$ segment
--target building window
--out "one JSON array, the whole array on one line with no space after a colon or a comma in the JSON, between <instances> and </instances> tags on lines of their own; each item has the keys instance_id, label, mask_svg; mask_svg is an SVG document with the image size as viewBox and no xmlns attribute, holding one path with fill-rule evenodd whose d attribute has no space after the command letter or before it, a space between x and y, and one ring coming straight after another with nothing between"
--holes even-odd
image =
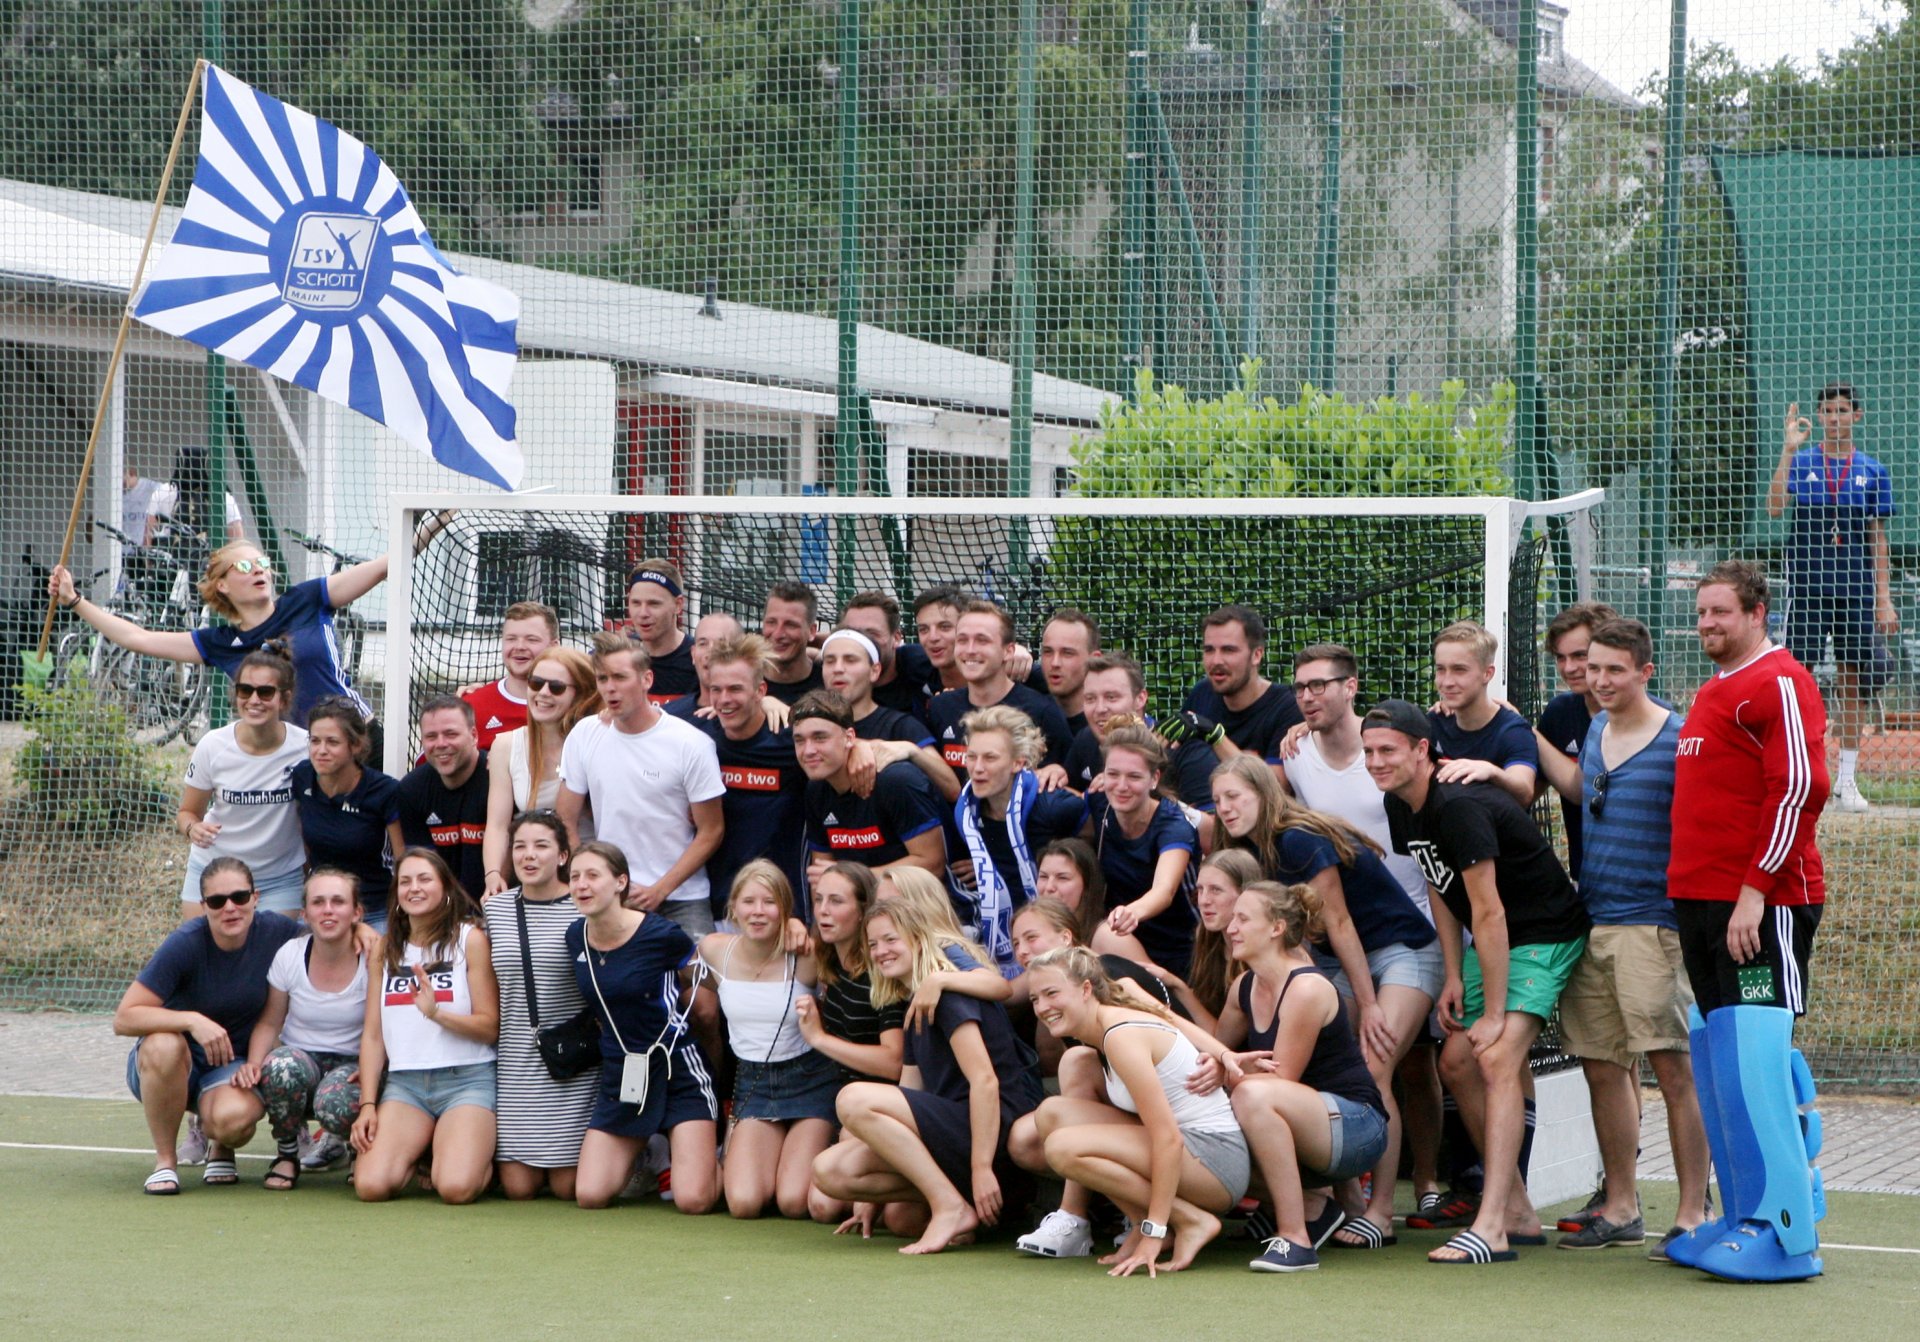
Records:
<instances>
[{"instance_id":1,"label":"building window","mask_svg":"<svg viewBox=\"0 0 1920 1342\"><path fill-rule=\"evenodd\" d=\"M1562 58L1563 42L1563 33L1559 21L1541 14L1538 28L1539 44L1538 57L1543 62L1557 62Z\"/></svg>"},{"instance_id":2,"label":"building window","mask_svg":"<svg viewBox=\"0 0 1920 1342\"><path fill-rule=\"evenodd\" d=\"M1007 462L1000 458L971 456L915 449L909 452L908 494L913 497L1004 496L1007 490L1009 478Z\"/></svg>"}]
</instances>

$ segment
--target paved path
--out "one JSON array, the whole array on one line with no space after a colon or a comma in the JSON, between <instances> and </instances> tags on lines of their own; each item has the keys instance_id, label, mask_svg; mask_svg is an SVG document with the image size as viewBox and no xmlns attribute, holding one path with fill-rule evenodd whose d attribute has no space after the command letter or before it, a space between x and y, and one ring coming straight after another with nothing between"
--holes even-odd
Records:
<instances>
[{"instance_id":1,"label":"paved path","mask_svg":"<svg viewBox=\"0 0 1920 1342\"><path fill-rule=\"evenodd\" d=\"M0 1012L0 1094L131 1100L123 1083L129 1041L113 1036L104 1016L88 1014ZM1920 1194L1920 1100L1834 1097L1821 1100L1826 1145L1821 1161L1828 1190L1836 1191ZM1646 1179L1671 1180L1674 1174L1665 1128L1665 1110L1656 1091L1646 1092L1641 1173Z\"/></svg>"}]
</instances>

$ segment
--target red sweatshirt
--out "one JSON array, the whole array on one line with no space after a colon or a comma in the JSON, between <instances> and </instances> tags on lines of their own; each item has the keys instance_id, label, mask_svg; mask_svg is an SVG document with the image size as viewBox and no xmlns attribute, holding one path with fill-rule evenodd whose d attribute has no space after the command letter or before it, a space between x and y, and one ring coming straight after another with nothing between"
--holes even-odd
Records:
<instances>
[{"instance_id":1,"label":"red sweatshirt","mask_svg":"<svg viewBox=\"0 0 1920 1342\"><path fill-rule=\"evenodd\" d=\"M1671 899L1735 901L1743 884L1760 890L1769 906L1824 903L1823 866L1815 841L1815 825L1831 788L1825 753L1826 713L1814 679L1788 651L1776 646L1734 672L1714 675L1698 692L1681 731L1676 764L1668 890Z\"/></svg>"}]
</instances>

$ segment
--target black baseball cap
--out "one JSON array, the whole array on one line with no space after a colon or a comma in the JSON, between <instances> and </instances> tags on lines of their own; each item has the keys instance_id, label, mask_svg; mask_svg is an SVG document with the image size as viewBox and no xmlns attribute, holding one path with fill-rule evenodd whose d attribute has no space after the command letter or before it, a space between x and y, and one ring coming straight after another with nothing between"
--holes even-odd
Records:
<instances>
[{"instance_id":1,"label":"black baseball cap","mask_svg":"<svg viewBox=\"0 0 1920 1342\"><path fill-rule=\"evenodd\" d=\"M1431 740L1432 730L1428 714L1410 702L1400 699L1389 699L1380 702L1367 712L1362 722L1362 730L1381 728L1396 730L1413 740Z\"/></svg>"}]
</instances>

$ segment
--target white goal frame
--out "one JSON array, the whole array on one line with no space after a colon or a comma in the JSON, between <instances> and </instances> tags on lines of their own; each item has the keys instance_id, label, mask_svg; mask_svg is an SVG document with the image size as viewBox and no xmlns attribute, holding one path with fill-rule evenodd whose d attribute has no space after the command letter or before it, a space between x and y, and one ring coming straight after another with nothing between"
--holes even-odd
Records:
<instances>
[{"instance_id":1,"label":"white goal frame","mask_svg":"<svg viewBox=\"0 0 1920 1342\"><path fill-rule=\"evenodd\" d=\"M1596 488L1552 500L1530 502L1503 496L1447 497L1328 497L1273 499L1118 499L967 497L922 498L802 496L687 496L532 493L396 493L390 497L384 716L397 725L411 722L412 621L410 611L414 558L411 546L399 540L413 535L420 519L445 510L618 513L632 515L781 515L817 518L852 517L1162 517L1183 506L1211 517L1264 518L1347 516L1370 517L1447 517L1480 519L1484 547L1484 625L1507 645L1511 562L1531 520L1582 514L1604 501L1606 491ZM396 777L406 772L408 732L404 728L387 733L385 768ZM1504 668L1499 666L1491 689L1497 697L1505 693Z\"/></svg>"}]
</instances>

